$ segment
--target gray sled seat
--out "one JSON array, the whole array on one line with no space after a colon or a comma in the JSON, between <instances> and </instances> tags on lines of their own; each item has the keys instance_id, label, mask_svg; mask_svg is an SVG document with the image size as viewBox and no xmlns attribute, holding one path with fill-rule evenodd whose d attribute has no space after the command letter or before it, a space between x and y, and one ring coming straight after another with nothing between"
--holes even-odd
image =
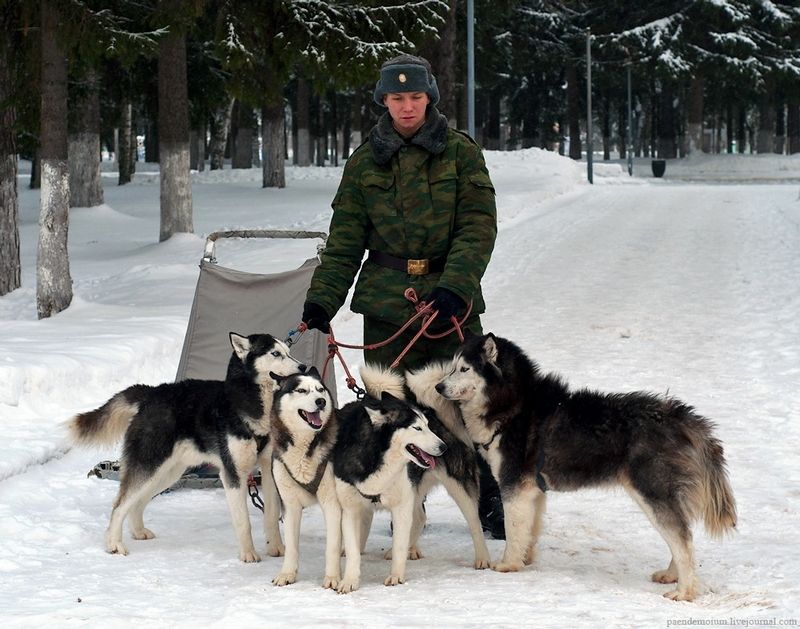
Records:
<instances>
[{"instance_id":1,"label":"gray sled seat","mask_svg":"<svg viewBox=\"0 0 800 629\"><path fill-rule=\"evenodd\" d=\"M189 321L175 381L187 379L224 380L231 352L229 337L231 331L241 334L268 333L282 340L299 324L306 292L314 270L319 263L319 256L308 259L296 269L272 274L260 274L240 271L220 266L215 257L215 243L222 238L316 238L322 240L318 246L318 254L322 250L327 235L322 232L267 230L216 231L207 237ZM327 337L314 329L303 334L291 348L293 356L305 364L316 365L321 372L328 354ZM332 400L336 403L336 386L334 370L331 362L326 373L325 383L331 391Z\"/></svg>"}]
</instances>

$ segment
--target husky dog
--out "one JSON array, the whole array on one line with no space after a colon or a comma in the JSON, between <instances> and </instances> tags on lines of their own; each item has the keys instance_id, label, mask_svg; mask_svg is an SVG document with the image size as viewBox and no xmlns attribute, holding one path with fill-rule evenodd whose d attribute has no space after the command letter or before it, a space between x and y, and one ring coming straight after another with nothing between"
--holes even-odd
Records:
<instances>
[{"instance_id":1,"label":"husky dog","mask_svg":"<svg viewBox=\"0 0 800 629\"><path fill-rule=\"evenodd\" d=\"M416 497L409 551L409 559L418 559L423 556L417 542L427 520L422 502L435 485L442 484L460 509L471 532L475 553L474 568L479 569L489 568L490 557L483 534L478 510L479 490L479 475L477 465L477 454L461 420L456 403L445 399L434 388L450 370L450 364L432 362L418 370L406 372L404 376L395 371L368 365L361 370L361 377L369 394L378 398L384 391L401 398L410 400L424 411L431 430L445 442L447 449L438 459L438 464L430 469L414 471L415 476L421 476L416 488ZM391 558L391 550L385 556Z\"/></svg>"},{"instance_id":2,"label":"husky dog","mask_svg":"<svg viewBox=\"0 0 800 629\"><path fill-rule=\"evenodd\" d=\"M674 600L693 600L696 594L691 523L701 518L710 534L719 537L736 526L736 506L726 472L722 445L712 434L713 424L677 399L645 393L607 394L586 390L572 392L558 376L541 374L538 367L511 341L491 335L469 337L456 355L450 373L435 387L446 398L459 401L466 428L500 485L505 515L507 542L502 560L493 567L500 572L516 571L533 560L533 550L540 527L546 489L569 491L584 487L617 484L622 486L648 517L672 551L669 567L651 575L654 582L678 584L664 596Z\"/></svg>"},{"instance_id":3,"label":"husky dog","mask_svg":"<svg viewBox=\"0 0 800 629\"><path fill-rule=\"evenodd\" d=\"M322 508L326 525L326 550L324 588L337 588L340 577L341 533L341 509L337 498L332 466L330 462L337 437L337 421L330 395L315 366L307 372L278 379L280 386L274 397L274 413L270 434L273 451L273 476L284 505L285 558L280 572L273 580L273 584L281 586L296 582L299 557L300 525L303 508L318 501Z\"/></svg>"},{"instance_id":4,"label":"husky dog","mask_svg":"<svg viewBox=\"0 0 800 629\"><path fill-rule=\"evenodd\" d=\"M230 332L229 338L233 349L225 381L189 380L156 386L134 385L118 393L98 409L75 416L68 425L72 442L82 445L115 443L124 434L119 493L115 499L106 536L106 551L125 555L129 552L122 540L123 522L127 516L133 538L139 540L151 539L155 535L143 525L143 512L151 498L172 485L188 467L211 463L218 467L239 544L239 558L246 563L260 561L253 544L247 508L247 477L256 465L258 454L267 444L275 383L270 372L285 376L306 370L306 366L291 357L287 345L267 333L245 336ZM282 548L277 524L280 506L269 469L266 465L261 480L266 493L275 493L274 500L267 496L265 507L265 528L278 536L273 542Z\"/></svg>"},{"instance_id":5,"label":"husky dog","mask_svg":"<svg viewBox=\"0 0 800 629\"><path fill-rule=\"evenodd\" d=\"M419 476L411 473L414 466L424 471L437 466L436 458L445 452L446 444L430 430L427 418L420 409L384 391L379 400L369 396L344 406L338 413L339 431L333 458L333 467L337 495L342 509L342 533L346 556L345 572L336 589L341 593L349 593L359 588L360 564L366 512L376 506L388 508L391 512L393 525L391 573L384 581L385 585L396 585L404 582L417 492L415 486L419 481Z\"/></svg>"}]
</instances>

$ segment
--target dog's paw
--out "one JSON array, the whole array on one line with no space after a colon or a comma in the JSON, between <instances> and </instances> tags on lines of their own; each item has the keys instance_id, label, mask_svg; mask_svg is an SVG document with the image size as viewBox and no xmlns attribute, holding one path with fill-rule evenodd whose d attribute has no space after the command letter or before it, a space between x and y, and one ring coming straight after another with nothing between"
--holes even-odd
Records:
<instances>
[{"instance_id":1,"label":"dog's paw","mask_svg":"<svg viewBox=\"0 0 800 629\"><path fill-rule=\"evenodd\" d=\"M390 574L385 580L384 583L385 586L393 586L405 583L405 579L403 576Z\"/></svg>"},{"instance_id":2,"label":"dog's paw","mask_svg":"<svg viewBox=\"0 0 800 629\"><path fill-rule=\"evenodd\" d=\"M408 560L417 560L423 558L424 556L420 549L416 546L412 546L408 552ZM391 548L384 553L384 560L391 560L393 555Z\"/></svg>"},{"instance_id":3,"label":"dog's paw","mask_svg":"<svg viewBox=\"0 0 800 629\"><path fill-rule=\"evenodd\" d=\"M284 586L292 584L296 582L296 573L281 573L272 580L273 585L278 586Z\"/></svg>"},{"instance_id":4,"label":"dog's paw","mask_svg":"<svg viewBox=\"0 0 800 629\"><path fill-rule=\"evenodd\" d=\"M146 540L153 539L156 537L153 532L146 528L142 528L141 530L137 531L131 531L131 537L136 540Z\"/></svg>"},{"instance_id":5,"label":"dog's paw","mask_svg":"<svg viewBox=\"0 0 800 629\"><path fill-rule=\"evenodd\" d=\"M523 563L504 561L506 560L501 560L493 565L492 569L496 571L505 573L510 572L516 572L523 568Z\"/></svg>"},{"instance_id":6,"label":"dog's paw","mask_svg":"<svg viewBox=\"0 0 800 629\"><path fill-rule=\"evenodd\" d=\"M696 598L696 593L693 588L688 588L684 590L678 589L668 592L663 595L666 598L676 601L692 601Z\"/></svg>"},{"instance_id":7,"label":"dog's paw","mask_svg":"<svg viewBox=\"0 0 800 629\"><path fill-rule=\"evenodd\" d=\"M483 570L492 567L489 557L476 557L474 564L474 568L477 570Z\"/></svg>"},{"instance_id":8,"label":"dog's paw","mask_svg":"<svg viewBox=\"0 0 800 629\"><path fill-rule=\"evenodd\" d=\"M424 557L424 556L421 550L418 546L415 545L410 547L408 554L408 560L418 560Z\"/></svg>"},{"instance_id":9,"label":"dog's paw","mask_svg":"<svg viewBox=\"0 0 800 629\"><path fill-rule=\"evenodd\" d=\"M240 551L239 556L240 560L246 563L256 563L261 561L261 557L253 550L249 550L247 551Z\"/></svg>"},{"instance_id":10,"label":"dog's paw","mask_svg":"<svg viewBox=\"0 0 800 629\"><path fill-rule=\"evenodd\" d=\"M106 540L106 551L111 554L128 555L129 551L125 545L121 540Z\"/></svg>"},{"instance_id":11,"label":"dog's paw","mask_svg":"<svg viewBox=\"0 0 800 629\"><path fill-rule=\"evenodd\" d=\"M341 594L345 594L350 593L356 591L359 587L359 579L351 579L345 578L336 585L336 591Z\"/></svg>"},{"instance_id":12,"label":"dog's paw","mask_svg":"<svg viewBox=\"0 0 800 629\"><path fill-rule=\"evenodd\" d=\"M285 551L285 547L282 543L272 542L267 542L267 555L271 557L280 557L284 556Z\"/></svg>"},{"instance_id":13,"label":"dog's paw","mask_svg":"<svg viewBox=\"0 0 800 629\"><path fill-rule=\"evenodd\" d=\"M677 573L666 569L664 570L660 570L655 572L651 575L651 579L653 582L665 584L672 583L676 583L678 580Z\"/></svg>"},{"instance_id":14,"label":"dog's paw","mask_svg":"<svg viewBox=\"0 0 800 629\"><path fill-rule=\"evenodd\" d=\"M323 589L336 589L339 583L340 577L338 576L333 576L325 575L322 585Z\"/></svg>"}]
</instances>

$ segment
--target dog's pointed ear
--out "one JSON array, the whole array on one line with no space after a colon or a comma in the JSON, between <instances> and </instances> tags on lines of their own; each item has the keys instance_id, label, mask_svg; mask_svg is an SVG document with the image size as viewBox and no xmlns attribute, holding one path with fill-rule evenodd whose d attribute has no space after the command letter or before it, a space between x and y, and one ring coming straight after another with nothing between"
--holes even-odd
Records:
<instances>
[{"instance_id":1,"label":"dog's pointed ear","mask_svg":"<svg viewBox=\"0 0 800 629\"><path fill-rule=\"evenodd\" d=\"M316 367L312 365L304 374L309 375L322 379L320 374Z\"/></svg>"},{"instance_id":2,"label":"dog's pointed ear","mask_svg":"<svg viewBox=\"0 0 800 629\"><path fill-rule=\"evenodd\" d=\"M496 365L498 357L498 350L496 342L496 338L491 332L485 336L483 344L483 352L486 362L493 365Z\"/></svg>"},{"instance_id":3,"label":"dog's pointed ear","mask_svg":"<svg viewBox=\"0 0 800 629\"><path fill-rule=\"evenodd\" d=\"M396 406L398 399L390 393L383 391L380 400L365 398L365 408L373 425L377 427L397 419L397 410Z\"/></svg>"},{"instance_id":4,"label":"dog's pointed ear","mask_svg":"<svg viewBox=\"0 0 800 629\"><path fill-rule=\"evenodd\" d=\"M251 348L251 345L248 337L230 331L229 336L230 343L234 351L240 360L244 360Z\"/></svg>"},{"instance_id":5,"label":"dog's pointed ear","mask_svg":"<svg viewBox=\"0 0 800 629\"><path fill-rule=\"evenodd\" d=\"M381 402L383 403L387 403L399 400L393 395L387 391L382 391L381 396Z\"/></svg>"}]
</instances>

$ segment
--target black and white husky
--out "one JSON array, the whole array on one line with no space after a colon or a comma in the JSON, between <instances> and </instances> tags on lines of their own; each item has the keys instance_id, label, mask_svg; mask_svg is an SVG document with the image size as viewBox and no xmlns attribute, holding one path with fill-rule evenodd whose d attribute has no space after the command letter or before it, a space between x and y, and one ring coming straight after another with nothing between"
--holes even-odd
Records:
<instances>
[{"instance_id":1,"label":"black and white husky","mask_svg":"<svg viewBox=\"0 0 800 629\"><path fill-rule=\"evenodd\" d=\"M98 409L75 416L68 425L72 441L77 444L113 444L123 435L123 451L120 461L120 488L114 503L106 536L107 552L128 555L128 550L122 540L123 523L127 516L133 539L151 539L155 535L144 526L143 513L151 498L172 485L187 468L210 463L218 467L239 544L239 558L246 562L261 561L253 544L247 508L248 493L247 480L268 440L275 382L270 373L286 376L306 370L306 366L291 357L287 345L267 333L245 337L231 332L229 336L233 350L224 381L188 380L156 386L134 385L118 393ZM280 554L283 548L278 527L280 505L268 465L262 465L262 486L265 491L265 527L270 554Z\"/></svg>"},{"instance_id":2,"label":"black and white husky","mask_svg":"<svg viewBox=\"0 0 800 629\"><path fill-rule=\"evenodd\" d=\"M450 363L432 362L417 370L408 371L403 375L396 371L368 365L362 369L361 375L367 391L374 397L379 397L385 391L397 397L409 400L425 411L430 429L445 442L447 449L438 459L436 466L426 470L414 470L415 477L420 477L416 485L416 499L409 553L409 559L420 559L423 555L417 543L425 524L426 516L423 504L425 498L434 486L441 483L462 512L471 534L475 553L474 568L479 569L489 568L490 558L479 516L479 476L477 454L463 424L457 404L440 396L435 387L450 370ZM391 552L387 552L387 558L391 558Z\"/></svg>"},{"instance_id":3,"label":"black and white husky","mask_svg":"<svg viewBox=\"0 0 800 629\"><path fill-rule=\"evenodd\" d=\"M369 396L346 405L338 412L339 430L333 460L336 491L342 510L342 534L346 556L345 572L336 589L341 593L351 592L359 588L361 552L365 534L364 523L370 519L366 514L376 506L391 510L393 526L391 571L384 585L396 585L405 582L405 571L412 530L419 478L411 469L427 470L437 466L436 458L446 451L445 443L430 430L427 416L418 408L386 392L378 399Z\"/></svg>"},{"instance_id":4,"label":"black and white husky","mask_svg":"<svg viewBox=\"0 0 800 629\"><path fill-rule=\"evenodd\" d=\"M298 568L301 516L304 508L318 502L322 509L326 525L326 542L324 588L336 588L340 579L341 531L341 510L337 497L331 461L337 437L337 421L330 395L315 367L311 367L308 372L279 379L280 385L274 399L274 413L270 435L273 452L273 476L284 505L284 518L285 555L281 571L273 580L273 584L281 586L296 582Z\"/></svg>"},{"instance_id":5,"label":"black and white husky","mask_svg":"<svg viewBox=\"0 0 800 629\"><path fill-rule=\"evenodd\" d=\"M691 524L701 518L710 534L720 536L736 526L736 506L726 472L722 445L712 434L713 424L677 399L645 393L607 394L586 390L572 392L558 376L541 374L538 367L513 342L491 335L469 337L455 357L451 371L436 388L446 398L459 401L466 428L501 487L507 540L504 555L494 568L499 571L516 571L531 562L544 508L544 490L572 491L584 487L620 484L644 512L669 546L672 558L668 568L652 574L654 582L678 584L664 596L676 600L691 600L697 595Z\"/></svg>"}]
</instances>

